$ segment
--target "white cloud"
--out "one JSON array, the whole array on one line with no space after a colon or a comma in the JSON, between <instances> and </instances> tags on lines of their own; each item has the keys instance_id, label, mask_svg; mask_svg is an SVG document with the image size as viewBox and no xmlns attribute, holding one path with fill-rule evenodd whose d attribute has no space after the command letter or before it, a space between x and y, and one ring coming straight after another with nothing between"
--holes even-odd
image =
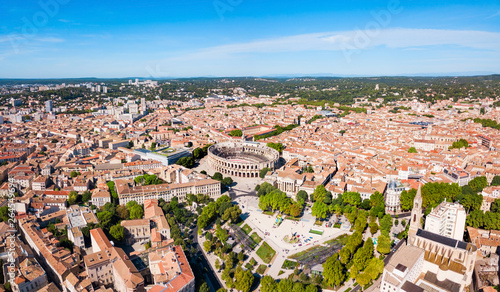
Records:
<instances>
[{"instance_id":1,"label":"white cloud","mask_svg":"<svg viewBox=\"0 0 500 292\"><path fill-rule=\"evenodd\" d=\"M206 48L193 53L182 55L169 60L178 60L226 57L233 54L256 53L295 52L308 51L331 51L364 50L382 46L390 48L412 48L430 46L448 45L483 50L498 51L500 47L500 33L483 31L459 30L421 29L398 28L376 30L356 30L337 32L325 32L281 37L272 39L258 40L242 43L229 44Z\"/></svg>"},{"instance_id":2,"label":"white cloud","mask_svg":"<svg viewBox=\"0 0 500 292\"><path fill-rule=\"evenodd\" d=\"M60 38L52 37L43 37L41 38L36 38L37 41L42 42L57 43L64 42L65 40Z\"/></svg>"}]
</instances>

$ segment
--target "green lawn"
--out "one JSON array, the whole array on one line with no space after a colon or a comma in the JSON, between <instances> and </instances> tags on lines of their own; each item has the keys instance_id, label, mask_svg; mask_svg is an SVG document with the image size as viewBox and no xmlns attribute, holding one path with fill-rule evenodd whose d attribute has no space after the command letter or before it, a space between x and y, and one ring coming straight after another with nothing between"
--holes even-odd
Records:
<instances>
[{"instance_id":1,"label":"green lawn","mask_svg":"<svg viewBox=\"0 0 500 292\"><path fill-rule=\"evenodd\" d=\"M255 232L253 232L250 236L254 241L255 243L259 244L262 240L262 238Z\"/></svg>"},{"instance_id":2,"label":"green lawn","mask_svg":"<svg viewBox=\"0 0 500 292\"><path fill-rule=\"evenodd\" d=\"M246 269L252 271L253 270L253 266L249 263L248 262L245 266Z\"/></svg>"},{"instance_id":3,"label":"green lawn","mask_svg":"<svg viewBox=\"0 0 500 292\"><path fill-rule=\"evenodd\" d=\"M265 272L267 268L267 266L265 265L261 265L257 268L256 273L263 275Z\"/></svg>"},{"instance_id":4,"label":"green lawn","mask_svg":"<svg viewBox=\"0 0 500 292\"><path fill-rule=\"evenodd\" d=\"M265 241L261 246L256 252L259 257L265 262L263 263L270 263L270 262L276 253Z\"/></svg>"},{"instance_id":5,"label":"green lawn","mask_svg":"<svg viewBox=\"0 0 500 292\"><path fill-rule=\"evenodd\" d=\"M309 233L320 235L324 234L323 233L323 231L316 230L310 229Z\"/></svg>"},{"instance_id":6,"label":"green lawn","mask_svg":"<svg viewBox=\"0 0 500 292\"><path fill-rule=\"evenodd\" d=\"M294 261L286 260L285 261L282 266L281 268L284 269L294 269L297 265L298 263Z\"/></svg>"},{"instance_id":7,"label":"green lawn","mask_svg":"<svg viewBox=\"0 0 500 292\"><path fill-rule=\"evenodd\" d=\"M300 221L301 219L301 217L286 216L286 218L284 219L295 221Z\"/></svg>"},{"instance_id":8,"label":"green lawn","mask_svg":"<svg viewBox=\"0 0 500 292\"><path fill-rule=\"evenodd\" d=\"M243 231L248 235L252 230L246 223L242 228Z\"/></svg>"},{"instance_id":9,"label":"green lawn","mask_svg":"<svg viewBox=\"0 0 500 292\"><path fill-rule=\"evenodd\" d=\"M335 238L324 242L324 244L328 244L330 245L336 243L343 244L343 245L347 244L348 239L348 235L346 233Z\"/></svg>"}]
</instances>

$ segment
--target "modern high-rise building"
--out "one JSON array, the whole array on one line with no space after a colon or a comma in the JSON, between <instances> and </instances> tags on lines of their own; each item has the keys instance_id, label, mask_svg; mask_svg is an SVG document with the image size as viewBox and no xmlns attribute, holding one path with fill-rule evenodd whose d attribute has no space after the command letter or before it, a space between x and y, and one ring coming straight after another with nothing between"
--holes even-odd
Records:
<instances>
[{"instance_id":1,"label":"modern high-rise building","mask_svg":"<svg viewBox=\"0 0 500 292\"><path fill-rule=\"evenodd\" d=\"M431 212L426 218L425 225L425 230L444 236L458 240L463 240L463 236L465 228L466 218L466 212L464 208L461 204L457 203L452 203L444 201L435 208Z\"/></svg>"},{"instance_id":2,"label":"modern high-rise building","mask_svg":"<svg viewBox=\"0 0 500 292\"><path fill-rule=\"evenodd\" d=\"M141 111L145 112L147 109L146 100L145 98L141 98Z\"/></svg>"},{"instance_id":3,"label":"modern high-rise building","mask_svg":"<svg viewBox=\"0 0 500 292\"><path fill-rule=\"evenodd\" d=\"M53 101L51 100L47 100L45 103L45 110L48 114L49 113L53 111Z\"/></svg>"}]
</instances>

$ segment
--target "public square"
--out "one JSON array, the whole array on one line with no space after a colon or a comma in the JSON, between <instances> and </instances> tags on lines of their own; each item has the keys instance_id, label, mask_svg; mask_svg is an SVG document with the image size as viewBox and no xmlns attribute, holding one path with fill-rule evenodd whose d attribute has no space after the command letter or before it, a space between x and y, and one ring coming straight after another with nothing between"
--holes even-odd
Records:
<instances>
[{"instance_id":1,"label":"public square","mask_svg":"<svg viewBox=\"0 0 500 292\"><path fill-rule=\"evenodd\" d=\"M343 234L350 234L349 230L344 230L336 228L315 225L315 218L306 212L303 216L300 221L289 220L285 219L278 227L273 227L276 221L278 214L268 215L262 213L258 208L258 197L239 197L234 200L240 205L243 213L242 216L245 220L242 226L246 224L252 229L251 233L255 232L277 252L270 264L272 266L268 269L267 274L277 278L284 261L287 257L296 253L310 248L315 245L321 245L326 241L337 237ZM291 236L292 234L299 235L299 239L301 239L301 243L289 243L284 240L285 236ZM312 229L323 231L322 235L315 234L308 232ZM283 273L280 277L286 277L291 271Z\"/></svg>"}]
</instances>

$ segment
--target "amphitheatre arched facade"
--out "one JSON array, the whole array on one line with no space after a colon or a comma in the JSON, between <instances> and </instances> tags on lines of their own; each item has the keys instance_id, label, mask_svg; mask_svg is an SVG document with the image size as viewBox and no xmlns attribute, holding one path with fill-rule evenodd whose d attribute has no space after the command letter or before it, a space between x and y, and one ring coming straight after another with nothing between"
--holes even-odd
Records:
<instances>
[{"instance_id":1,"label":"amphitheatre arched facade","mask_svg":"<svg viewBox=\"0 0 500 292\"><path fill-rule=\"evenodd\" d=\"M215 172L219 172L226 176L241 177L255 178L259 177L260 170L267 167L267 168L274 169L278 165L279 157L279 152L263 144L252 142L222 142L211 146L208 150L208 162L210 166Z\"/></svg>"}]
</instances>

